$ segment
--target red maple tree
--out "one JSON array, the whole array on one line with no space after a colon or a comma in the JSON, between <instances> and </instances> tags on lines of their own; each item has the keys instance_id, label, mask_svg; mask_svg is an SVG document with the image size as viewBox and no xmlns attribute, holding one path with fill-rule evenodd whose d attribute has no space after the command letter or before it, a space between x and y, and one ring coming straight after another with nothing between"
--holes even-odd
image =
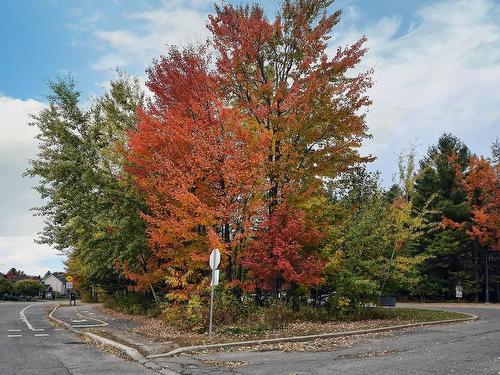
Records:
<instances>
[{"instance_id":1,"label":"red maple tree","mask_svg":"<svg viewBox=\"0 0 500 375\"><path fill-rule=\"evenodd\" d=\"M323 236L314 223L307 221L304 212L285 204L280 204L267 220L263 222L260 229L257 233L256 239L252 242L244 256L243 264L250 270L248 288L253 290L257 289L271 291L278 293L292 284L307 286L314 286L321 283L324 263L317 253L317 249Z\"/></svg>"},{"instance_id":2,"label":"red maple tree","mask_svg":"<svg viewBox=\"0 0 500 375\"><path fill-rule=\"evenodd\" d=\"M209 57L204 47L182 50L172 49L169 54L159 60L149 69L147 85L154 95L147 108L139 113L140 122L138 131L131 134L129 160L133 166L130 170L136 176L138 185L147 195L149 211L144 214L154 255L149 261L150 275L133 276L140 287L147 286L140 278L156 283L166 280L173 298L186 298L189 287L197 285L203 287L207 262L211 249L219 248L227 257L228 274L237 273L238 257L253 217L259 210L259 187L264 181L260 174L263 157L258 146L261 142L265 144L265 139L258 138L253 128L254 123L235 108L227 106L221 97L216 77L209 70Z\"/></svg>"}]
</instances>

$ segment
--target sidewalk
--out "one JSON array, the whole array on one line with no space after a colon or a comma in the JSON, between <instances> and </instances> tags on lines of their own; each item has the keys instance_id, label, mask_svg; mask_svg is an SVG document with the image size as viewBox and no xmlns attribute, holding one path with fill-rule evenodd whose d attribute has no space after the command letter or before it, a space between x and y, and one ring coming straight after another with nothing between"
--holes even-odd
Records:
<instances>
[{"instance_id":1,"label":"sidewalk","mask_svg":"<svg viewBox=\"0 0 500 375\"><path fill-rule=\"evenodd\" d=\"M61 305L53 314L54 317L67 323L73 327L82 331L90 332L126 345L138 350L142 355L146 356L159 353L167 352L179 346L167 339L160 341L149 338L135 332L134 330L140 327L141 324L133 319L122 319L112 316L103 314L98 311L98 305L94 304L80 303L75 306Z\"/></svg>"}]
</instances>

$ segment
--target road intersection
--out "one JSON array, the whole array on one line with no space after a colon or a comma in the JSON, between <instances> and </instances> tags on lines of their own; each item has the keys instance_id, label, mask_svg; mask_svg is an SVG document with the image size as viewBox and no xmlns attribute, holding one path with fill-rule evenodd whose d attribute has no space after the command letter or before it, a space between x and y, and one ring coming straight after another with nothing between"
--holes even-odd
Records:
<instances>
[{"instance_id":1,"label":"road intersection","mask_svg":"<svg viewBox=\"0 0 500 375\"><path fill-rule=\"evenodd\" d=\"M52 326L46 318L49 311L54 307L54 303L44 303L2 302L0 306L0 375L7 375L57 375L62 374L89 375L118 374L122 375L137 374L156 374L137 363L128 361L112 354L97 349L86 344L64 329Z\"/></svg>"},{"instance_id":2,"label":"road intersection","mask_svg":"<svg viewBox=\"0 0 500 375\"><path fill-rule=\"evenodd\" d=\"M465 374L500 374L500 309L492 305L484 305L480 307L440 307L477 315L479 320L466 323L427 327L395 332L378 337L365 338L355 345L341 349L317 352L313 351L257 351L251 350L214 353L205 352L155 359L157 365L181 374L295 374ZM0 304L0 375L50 374L153 374L158 373L139 364L89 346L67 330L51 325L45 316L56 306L52 303L34 303L6 302ZM121 323L90 308L86 309L81 307L60 315L74 327L80 327L85 330L94 327L114 326L119 328Z\"/></svg>"}]
</instances>

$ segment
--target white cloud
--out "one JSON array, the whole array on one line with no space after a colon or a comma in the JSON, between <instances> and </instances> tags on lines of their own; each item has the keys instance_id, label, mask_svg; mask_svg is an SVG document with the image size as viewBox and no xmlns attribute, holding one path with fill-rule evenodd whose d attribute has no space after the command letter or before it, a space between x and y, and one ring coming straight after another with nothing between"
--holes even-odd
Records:
<instances>
[{"instance_id":1,"label":"white cloud","mask_svg":"<svg viewBox=\"0 0 500 375\"><path fill-rule=\"evenodd\" d=\"M63 257L57 254L53 249L46 245L41 245L34 243L33 238L29 236L0 236L0 271L4 272L13 267L22 270L27 274L32 275L43 275L47 270L56 271L62 271L64 266L62 265Z\"/></svg>"},{"instance_id":2,"label":"white cloud","mask_svg":"<svg viewBox=\"0 0 500 375\"><path fill-rule=\"evenodd\" d=\"M426 146L434 143L442 132L451 132L461 137L476 152L488 153L488 147L498 134L500 114L498 87L500 87L500 4L487 0L465 1L440 1L424 7L415 14L410 28L403 30L400 16L387 17L361 28L349 28L334 41L343 45L353 42L362 35L367 35L369 51L361 69L374 68L375 85L369 93L374 102L367 119L374 138L366 144L366 149L380 158L374 165L382 169L386 177L394 166L395 154L414 140Z\"/></svg>"},{"instance_id":3,"label":"white cloud","mask_svg":"<svg viewBox=\"0 0 500 375\"><path fill-rule=\"evenodd\" d=\"M117 68L121 68L127 65L127 61L118 55L114 54L108 54L103 56L96 62L91 64L91 68L95 70L101 70L105 71L110 70L114 70Z\"/></svg>"},{"instance_id":4,"label":"white cloud","mask_svg":"<svg viewBox=\"0 0 500 375\"><path fill-rule=\"evenodd\" d=\"M104 43L104 48L107 52L100 60L92 64L92 69L104 70L125 66L138 66L142 69L151 64L153 58L157 57L171 45L186 45L190 43L202 42L208 37L208 32L205 26L206 22L206 12L197 7L205 5L205 2L196 2L189 4L178 2L168 3L163 7L153 11L138 12L125 15L125 20L143 25L140 29L135 31L122 29L114 30L99 30L94 33L95 37Z\"/></svg>"},{"instance_id":5,"label":"white cloud","mask_svg":"<svg viewBox=\"0 0 500 375\"><path fill-rule=\"evenodd\" d=\"M43 107L42 103L30 99L25 101L6 97L0 97L0 128L2 136L0 140L0 187L0 211L2 215L0 222L0 235L23 235L36 233L40 227L40 219L32 216L28 210L32 207L39 204L39 199L36 192L32 190L32 181L21 176L28 166L28 159L35 157L37 149L35 137L36 129L27 125L31 120L29 115L37 112Z\"/></svg>"},{"instance_id":6,"label":"white cloud","mask_svg":"<svg viewBox=\"0 0 500 375\"><path fill-rule=\"evenodd\" d=\"M36 129L27 125L31 120L29 115L36 113L42 109L44 104L33 99L23 100L1 96L0 101L0 196L0 211L1 215L0 224L0 270L12 267L20 268L29 273L37 274L46 271L50 262L57 264L57 252L49 247L35 244L33 240L42 226L41 218L32 216L30 208L41 204L37 193L32 189L33 181L21 176L28 166L28 159L35 157L37 150L35 137Z\"/></svg>"}]
</instances>

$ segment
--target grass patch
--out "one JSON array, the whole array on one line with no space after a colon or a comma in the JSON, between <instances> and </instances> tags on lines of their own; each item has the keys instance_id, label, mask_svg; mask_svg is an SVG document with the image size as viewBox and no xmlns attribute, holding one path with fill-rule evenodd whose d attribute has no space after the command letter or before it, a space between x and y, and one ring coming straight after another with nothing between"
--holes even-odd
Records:
<instances>
[{"instance_id":1,"label":"grass patch","mask_svg":"<svg viewBox=\"0 0 500 375\"><path fill-rule=\"evenodd\" d=\"M467 318L471 316L461 313L449 311L435 310L416 308L371 308L364 311L363 317L367 319L399 319L405 322L428 322L446 320Z\"/></svg>"}]
</instances>

